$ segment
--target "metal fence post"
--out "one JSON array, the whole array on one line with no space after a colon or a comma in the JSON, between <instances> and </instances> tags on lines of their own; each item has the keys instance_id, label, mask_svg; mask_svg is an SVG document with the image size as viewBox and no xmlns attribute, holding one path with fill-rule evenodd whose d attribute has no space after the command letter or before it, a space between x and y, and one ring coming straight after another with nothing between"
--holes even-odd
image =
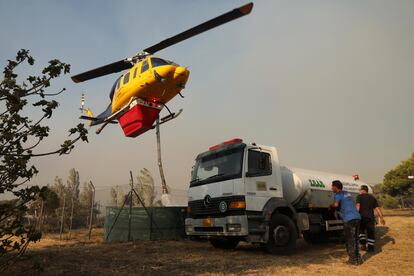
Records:
<instances>
[{"instance_id":1,"label":"metal fence post","mask_svg":"<svg viewBox=\"0 0 414 276\"><path fill-rule=\"evenodd\" d=\"M128 241L131 241L131 228L132 212L133 194L132 189L133 191L132 180L131 183L131 190L129 194L129 208L128 225ZM132 178L132 172L130 172L131 174L131 180Z\"/></svg>"},{"instance_id":2,"label":"metal fence post","mask_svg":"<svg viewBox=\"0 0 414 276\"><path fill-rule=\"evenodd\" d=\"M93 191L92 190L91 205L90 215L89 226L89 232L88 237L90 241L91 238L92 225L93 217L93 213L95 197L95 188L92 182L91 180L89 184Z\"/></svg>"}]
</instances>

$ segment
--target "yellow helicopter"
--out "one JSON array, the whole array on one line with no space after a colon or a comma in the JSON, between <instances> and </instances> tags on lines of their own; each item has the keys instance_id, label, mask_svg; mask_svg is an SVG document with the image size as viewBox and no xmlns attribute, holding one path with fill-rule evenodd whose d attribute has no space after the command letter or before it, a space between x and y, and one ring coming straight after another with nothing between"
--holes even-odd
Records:
<instances>
[{"instance_id":1,"label":"yellow helicopter","mask_svg":"<svg viewBox=\"0 0 414 276\"><path fill-rule=\"evenodd\" d=\"M87 115L79 118L88 120L90 126L103 124L95 133L99 134L106 125L118 121L123 129L125 136L130 137L135 137L155 127L154 123L159 117L159 113L165 106L169 114L159 120L159 125L177 117L182 112L182 108L176 113L172 113L165 104L177 95L183 96L179 93L185 86L189 77L189 70L173 62L153 56L154 53L206 31L250 13L253 7L253 3L249 3L212 19L149 47L131 57L123 59L107 65L90 70L72 77L73 82L78 83L109 74L127 70L116 81L111 89L109 97L111 101L106 110L97 116L93 116L91 111L87 108ZM84 100L82 98L82 112Z\"/></svg>"}]
</instances>

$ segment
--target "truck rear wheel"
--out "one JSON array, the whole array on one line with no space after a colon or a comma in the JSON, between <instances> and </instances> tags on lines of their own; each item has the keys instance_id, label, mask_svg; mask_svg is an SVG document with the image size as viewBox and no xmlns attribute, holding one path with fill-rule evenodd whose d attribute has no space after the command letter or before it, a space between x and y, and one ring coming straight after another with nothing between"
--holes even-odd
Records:
<instances>
[{"instance_id":1,"label":"truck rear wheel","mask_svg":"<svg viewBox=\"0 0 414 276\"><path fill-rule=\"evenodd\" d=\"M226 238L218 238L210 239L210 243L216 248L227 249L232 249L236 248L240 240L238 238L228 237Z\"/></svg>"},{"instance_id":2,"label":"truck rear wheel","mask_svg":"<svg viewBox=\"0 0 414 276\"><path fill-rule=\"evenodd\" d=\"M269 230L269 235L268 240L265 246L267 251L272 254L285 255L289 255L295 252L296 246L296 242L298 235L294 222L287 216L282 214L274 214L271 220Z\"/></svg>"}]
</instances>

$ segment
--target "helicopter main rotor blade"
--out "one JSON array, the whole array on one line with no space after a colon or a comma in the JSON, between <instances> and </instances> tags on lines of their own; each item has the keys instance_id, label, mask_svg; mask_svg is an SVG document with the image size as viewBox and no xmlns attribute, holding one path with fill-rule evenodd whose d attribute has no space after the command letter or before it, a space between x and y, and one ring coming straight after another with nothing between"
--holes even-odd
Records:
<instances>
[{"instance_id":1,"label":"helicopter main rotor blade","mask_svg":"<svg viewBox=\"0 0 414 276\"><path fill-rule=\"evenodd\" d=\"M146 52L152 54L156 52L178 43L189 38L197 35L204 32L238 18L250 13L253 7L253 3L249 3L245 5L219 16L212 19L194 27L172 37L166 39L154 45L143 50Z\"/></svg>"},{"instance_id":2,"label":"helicopter main rotor blade","mask_svg":"<svg viewBox=\"0 0 414 276\"><path fill-rule=\"evenodd\" d=\"M82 82L88 80L102 76L113 73L119 72L132 67L133 65L130 60L125 59L109 64L87 71L82 73L71 77L72 80L76 83Z\"/></svg>"},{"instance_id":3,"label":"helicopter main rotor blade","mask_svg":"<svg viewBox=\"0 0 414 276\"><path fill-rule=\"evenodd\" d=\"M164 40L143 50L144 52L152 54L189 38L238 18L250 13L253 7L253 3L249 3L245 5L198 25L179 34ZM71 77L74 82L77 83L109 74L119 72L131 68L134 63L131 58L127 58L85 72Z\"/></svg>"}]
</instances>

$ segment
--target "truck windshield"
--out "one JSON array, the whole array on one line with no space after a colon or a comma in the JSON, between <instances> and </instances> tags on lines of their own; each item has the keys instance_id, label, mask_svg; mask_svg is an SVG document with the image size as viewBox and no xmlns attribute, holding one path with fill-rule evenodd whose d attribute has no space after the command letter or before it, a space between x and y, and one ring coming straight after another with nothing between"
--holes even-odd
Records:
<instances>
[{"instance_id":1,"label":"truck windshield","mask_svg":"<svg viewBox=\"0 0 414 276\"><path fill-rule=\"evenodd\" d=\"M227 150L214 153L197 159L192 174L191 182L190 183L190 187L221 181L238 178L242 177L242 169L244 148L235 148L233 149Z\"/></svg>"}]
</instances>

